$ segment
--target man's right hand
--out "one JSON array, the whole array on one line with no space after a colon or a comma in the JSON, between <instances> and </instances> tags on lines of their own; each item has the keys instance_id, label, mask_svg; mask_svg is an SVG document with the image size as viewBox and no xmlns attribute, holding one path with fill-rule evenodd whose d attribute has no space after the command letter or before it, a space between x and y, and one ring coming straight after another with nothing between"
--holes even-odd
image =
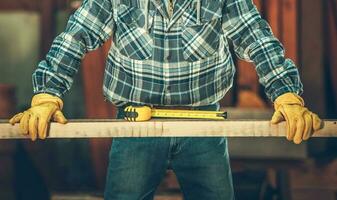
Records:
<instances>
[{"instance_id":1,"label":"man's right hand","mask_svg":"<svg viewBox=\"0 0 337 200\"><path fill-rule=\"evenodd\" d=\"M61 111L63 106L63 101L59 97L53 96L49 94L42 93L34 96L31 103L31 108L27 110L22 113L17 114L8 121L13 125L20 122L20 128L23 134L30 135L33 142L39 137L40 139L44 139L47 137L47 133L48 125L52 117L54 121L63 124L67 123L67 119L66 119Z\"/></svg>"}]
</instances>

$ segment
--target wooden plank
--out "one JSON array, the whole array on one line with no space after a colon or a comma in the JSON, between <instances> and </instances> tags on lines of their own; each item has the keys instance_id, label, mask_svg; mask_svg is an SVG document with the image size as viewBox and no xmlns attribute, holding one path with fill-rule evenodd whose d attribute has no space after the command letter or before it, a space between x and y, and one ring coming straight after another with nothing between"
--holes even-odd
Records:
<instances>
[{"instance_id":1,"label":"wooden plank","mask_svg":"<svg viewBox=\"0 0 337 200\"><path fill-rule=\"evenodd\" d=\"M49 134L49 138L99 138L122 137L206 137L219 137L223 136L232 137L284 137L286 131L285 122L278 125L273 125L268 121L256 121L252 120L232 121L215 121L193 120L154 120L143 122L127 122L123 120L113 120L91 121L70 121L67 125L63 125L56 123L51 123ZM18 123L14 127L8 123L2 122L0 125L0 139L17 139L28 138L21 135ZM325 121L325 127L314 136L316 137L337 137L337 120L333 121Z\"/></svg>"}]
</instances>

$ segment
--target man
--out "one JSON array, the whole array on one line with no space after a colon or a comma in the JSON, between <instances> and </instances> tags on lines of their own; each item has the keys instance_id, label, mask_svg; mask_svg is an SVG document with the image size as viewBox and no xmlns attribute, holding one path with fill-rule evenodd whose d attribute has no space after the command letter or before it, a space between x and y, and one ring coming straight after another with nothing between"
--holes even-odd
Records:
<instances>
[{"instance_id":1,"label":"man","mask_svg":"<svg viewBox=\"0 0 337 200\"><path fill-rule=\"evenodd\" d=\"M46 138L47 125L51 118L60 123L67 123L61 111L63 104L61 98L70 88L75 74L85 53L96 49L112 36L113 44L109 53L104 79L103 91L107 100L119 107L118 117L123 119L123 108L128 105L146 105L166 107L182 107L186 109L218 110L219 102L231 87L235 70L232 58L229 52L229 42L233 44L235 52L240 58L255 64L258 75L267 95L274 103L276 110L271 123L287 122L287 139L292 140L297 144L309 138L313 133L321 128L321 119L304 107L304 101L299 95L302 91L302 86L297 69L292 61L284 57L284 50L280 43L273 35L267 22L261 18L251 0L177 0L173 1L169 0L85 0L82 5L71 17L65 31L56 38L45 60L41 62L33 75L34 95L32 102L32 108L13 117L11 123L19 122L24 134L29 134L33 140ZM133 139L115 139L111 148L105 195L105 199L129 200L144 199L152 199L156 188L168 167L174 169L186 199L203 200L234 199L233 189L227 149L227 142L225 138L142 138Z\"/></svg>"}]
</instances>

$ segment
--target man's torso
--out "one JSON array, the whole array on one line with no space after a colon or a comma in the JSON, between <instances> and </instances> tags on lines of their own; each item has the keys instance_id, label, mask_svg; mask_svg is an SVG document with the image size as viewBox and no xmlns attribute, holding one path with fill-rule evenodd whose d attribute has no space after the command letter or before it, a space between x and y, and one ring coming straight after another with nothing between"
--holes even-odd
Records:
<instances>
[{"instance_id":1,"label":"man's torso","mask_svg":"<svg viewBox=\"0 0 337 200\"><path fill-rule=\"evenodd\" d=\"M234 73L234 65L228 49L228 44L221 27L222 23L223 1L199 0L192 1L178 0L173 1L170 10L170 0L163 1L159 0L118 0L114 2L113 11L115 23L114 43L109 55L103 87L106 98L116 104L121 105L128 102L157 105L187 105L192 106L213 104L221 99L232 85Z\"/></svg>"}]
</instances>

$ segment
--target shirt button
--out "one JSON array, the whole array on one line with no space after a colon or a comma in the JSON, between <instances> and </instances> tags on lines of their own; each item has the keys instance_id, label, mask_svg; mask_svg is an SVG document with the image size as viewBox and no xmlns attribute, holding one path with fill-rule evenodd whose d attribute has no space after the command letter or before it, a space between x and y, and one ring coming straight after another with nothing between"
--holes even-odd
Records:
<instances>
[{"instance_id":1,"label":"shirt button","mask_svg":"<svg viewBox=\"0 0 337 200\"><path fill-rule=\"evenodd\" d=\"M171 59L171 54L168 54L166 57L166 61L170 61Z\"/></svg>"},{"instance_id":2,"label":"shirt button","mask_svg":"<svg viewBox=\"0 0 337 200\"><path fill-rule=\"evenodd\" d=\"M168 84L166 87L166 91L169 92L171 88Z\"/></svg>"}]
</instances>

